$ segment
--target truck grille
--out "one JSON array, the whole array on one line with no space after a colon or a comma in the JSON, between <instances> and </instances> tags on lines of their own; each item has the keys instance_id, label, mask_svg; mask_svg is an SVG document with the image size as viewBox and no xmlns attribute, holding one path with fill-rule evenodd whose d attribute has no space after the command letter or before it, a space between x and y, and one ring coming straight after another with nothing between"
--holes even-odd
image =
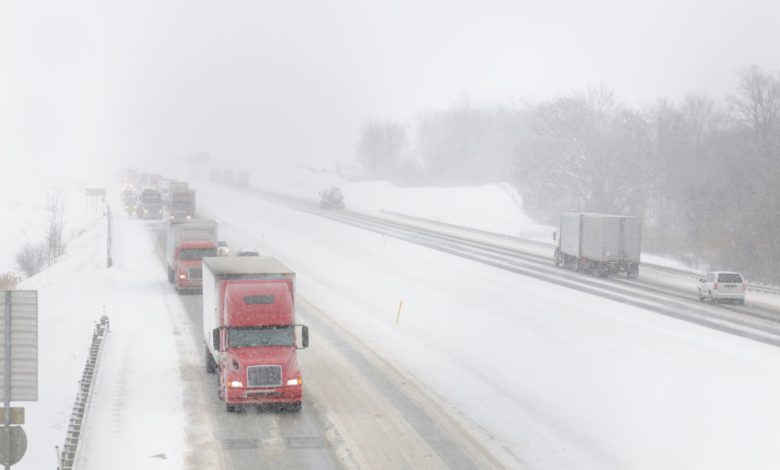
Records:
<instances>
[{"instance_id":1,"label":"truck grille","mask_svg":"<svg viewBox=\"0 0 780 470\"><path fill-rule=\"evenodd\" d=\"M247 385L250 387L257 387L280 386L282 375L281 366L251 366L247 368Z\"/></svg>"},{"instance_id":2,"label":"truck grille","mask_svg":"<svg viewBox=\"0 0 780 470\"><path fill-rule=\"evenodd\" d=\"M202 279L202 268L190 268L188 274L188 276L190 280L197 279Z\"/></svg>"}]
</instances>

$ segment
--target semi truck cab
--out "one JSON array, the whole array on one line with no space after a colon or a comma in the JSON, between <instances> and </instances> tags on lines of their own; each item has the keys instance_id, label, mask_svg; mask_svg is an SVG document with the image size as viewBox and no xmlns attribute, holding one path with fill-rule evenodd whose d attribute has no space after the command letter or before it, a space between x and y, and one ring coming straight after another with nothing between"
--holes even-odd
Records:
<instances>
[{"instance_id":1,"label":"semi truck cab","mask_svg":"<svg viewBox=\"0 0 780 470\"><path fill-rule=\"evenodd\" d=\"M300 408L302 397L302 376L297 363L296 350L308 347L308 328L294 323L292 300L288 283L282 280L227 283L224 293L223 324L212 332L219 359L220 395L230 408L240 404L256 404L264 401L287 404Z\"/></svg>"},{"instance_id":2,"label":"semi truck cab","mask_svg":"<svg viewBox=\"0 0 780 470\"><path fill-rule=\"evenodd\" d=\"M207 373L218 373L218 396L224 401L228 412L244 405L278 404L295 411L300 410L303 397L303 379L297 360L297 350L309 347L309 327L295 323L294 290L295 273L272 257L222 257L203 259L203 327Z\"/></svg>"},{"instance_id":3,"label":"semi truck cab","mask_svg":"<svg viewBox=\"0 0 780 470\"><path fill-rule=\"evenodd\" d=\"M176 270L174 282L177 290L200 290L202 287L202 259L205 257L217 256L217 248L211 241L182 241L180 246L176 250Z\"/></svg>"}]
</instances>

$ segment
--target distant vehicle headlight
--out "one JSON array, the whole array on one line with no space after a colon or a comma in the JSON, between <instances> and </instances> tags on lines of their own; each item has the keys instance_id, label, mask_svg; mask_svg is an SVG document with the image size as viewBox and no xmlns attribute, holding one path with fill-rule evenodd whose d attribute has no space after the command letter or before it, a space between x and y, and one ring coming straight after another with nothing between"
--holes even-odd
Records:
<instances>
[{"instance_id":1,"label":"distant vehicle headlight","mask_svg":"<svg viewBox=\"0 0 780 470\"><path fill-rule=\"evenodd\" d=\"M186 279L187 275L186 277L186 274L179 274L179 279Z\"/></svg>"},{"instance_id":2,"label":"distant vehicle headlight","mask_svg":"<svg viewBox=\"0 0 780 470\"><path fill-rule=\"evenodd\" d=\"M290 386L299 385L302 383L302 379L299 377L297 378L290 379L287 381L287 385Z\"/></svg>"},{"instance_id":3,"label":"distant vehicle headlight","mask_svg":"<svg viewBox=\"0 0 780 470\"><path fill-rule=\"evenodd\" d=\"M233 380L229 382L229 387L234 388L239 388L243 387L243 383L239 380Z\"/></svg>"}]
</instances>

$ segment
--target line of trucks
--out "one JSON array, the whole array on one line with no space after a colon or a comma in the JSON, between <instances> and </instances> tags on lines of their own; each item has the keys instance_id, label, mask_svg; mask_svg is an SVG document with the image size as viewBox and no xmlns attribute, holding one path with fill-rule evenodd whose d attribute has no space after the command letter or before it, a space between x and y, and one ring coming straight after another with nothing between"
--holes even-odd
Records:
<instances>
[{"instance_id":1,"label":"line of trucks","mask_svg":"<svg viewBox=\"0 0 780 470\"><path fill-rule=\"evenodd\" d=\"M133 169L124 169L122 175L122 200L128 215L134 215L140 219L162 219L167 212L169 219L188 219L194 217L195 211L195 190L190 188L187 182L162 178L162 176Z\"/></svg>"},{"instance_id":2,"label":"line of trucks","mask_svg":"<svg viewBox=\"0 0 780 470\"><path fill-rule=\"evenodd\" d=\"M140 218L163 218L163 207L168 212L168 219L165 228L165 255L168 279L178 293L202 293L202 319L206 371L217 375L217 393L229 412L244 406L274 404L295 412L300 410L303 397L302 374L297 362L297 350L308 347L309 331L306 325L297 324L295 318L295 272L274 258L265 256L219 256L218 225L215 220L195 217L195 193L186 182L165 179L158 175L130 169L123 171L122 202ZM236 173L233 178L238 185L248 181L248 173Z\"/></svg>"},{"instance_id":3,"label":"line of trucks","mask_svg":"<svg viewBox=\"0 0 780 470\"><path fill-rule=\"evenodd\" d=\"M206 372L218 374L218 397L225 402L227 411L236 411L239 407L250 405L278 404L291 411L300 411L303 397L302 375L297 362L297 350L308 347L309 337L308 327L295 322L295 272L274 258L265 256L218 256L218 223L211 219L172 219L166 225L166 258L169 280L178 292L202 292L203 335L205 354Z\"/></svg>"}]
</instances>

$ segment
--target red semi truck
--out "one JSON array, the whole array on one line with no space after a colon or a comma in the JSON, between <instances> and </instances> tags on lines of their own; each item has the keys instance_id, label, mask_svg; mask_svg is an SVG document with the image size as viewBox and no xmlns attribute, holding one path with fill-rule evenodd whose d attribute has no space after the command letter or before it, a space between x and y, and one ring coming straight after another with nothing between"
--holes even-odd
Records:
<instances>
[{"instance_id":1,"label":"red semi truck","mask_svg":"<svg viewBox=\"0 0 780 470\"><path fill-rule=\"evenodd\" d=\"M191 219L194 217L195 209L195 190L187 189L189 190L177 191L170 193L168 210L170 219Z\"/></svg>"},{"instance_id":2,"label":"red semi truck","mask_svg":"<svg viewBox=\"0 0 780 470\"><path fill-rule=\"evenodd\" d=\"M302 400L302 375L297 363L297 350L308 347L308 327L295 323L294 295L295 273L273 257L216 257L203 259L203 326L207 372L219 374L218 395L226 404L226 410L233 411L243 405L281 404L294 411L300 411Z\"/></svg>"},{"instance_id":3,"label":"red semi truck","mask_svg":"<svg viewBox=\"0 0 780 470\"><path fill-rule=\"evenodd\" d=\"M168 279L174 286L177 292L188 291L193 292L201 290L202 282L202 258L217 255L217 224L214 220L206 219L185 219L183 220L170 220L167 227L166 248L166 257L168 268Z\"/></svg>"}]
</instances>

